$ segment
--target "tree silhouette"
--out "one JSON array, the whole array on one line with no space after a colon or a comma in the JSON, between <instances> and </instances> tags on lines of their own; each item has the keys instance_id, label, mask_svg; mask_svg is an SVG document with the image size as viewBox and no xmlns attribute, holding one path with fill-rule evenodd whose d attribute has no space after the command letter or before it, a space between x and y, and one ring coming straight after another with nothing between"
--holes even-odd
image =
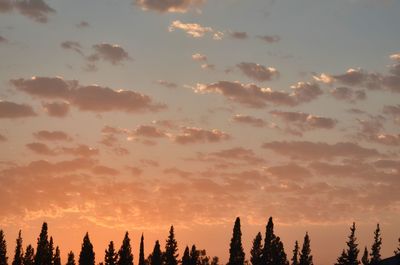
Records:
<instances>
[{"instance_id":1,"label":"tree silhouette","mask_svg":"<svg viewBox=\"0 0 400 265\"><path fill-rule=\"evenodd\" d=\"M76 264L75 260L75 256L73 252L71 250L68 254L67 261L66 265L74 265Z\"/></svg>"},{"instance_id":2,"label":"tree silhouette","mask_svg":"<svg viewBox=\"0 0 400 265\"><path fill-rule=\"evenodd\" d=\"M299 251L299 247L298 242L296 239L295 244L293 251L293 255L291 261L292 261L291 265L299 265L299 259L298 261Z\"/></svg>"},{"instance_id":3,"label":"tree silhouette","mask_svg":"<svg viewBox=\"0 0 400 265\"><path fill-rule=\"evenodd\" d=\"M55 252L53 258L53 265L61 265L61 263L60 250L58 246L57 246L55 250Z\"/></svg>"},{"instance_id":4,"label":"tree silhouette","mask_svg":"<svg viewBox=\"0 0 400 265\"><path fill-rule=\"evenodd\" d=\"M160 245L158 239L155 243L155 245L153 251L151 255L150 265L162 265L163 261L162 263L163 256L162 258L163 255L161 251Z\"/></svg>"},{"instance_id":5,"label":"tree silhouette","mask_svg":"<svg viewBox=\"0 0 400 265\"><path fill-rule=\"evenodd\" d=\"M88 233L86 233L83 239L83 241L80 254L79 257L79 265L95 265L95 254L93 250L93 246L91 242L90 241Z\"/></svg>"},{"instance_id":6,"label":"tree silhouette","mask_svg":"<svg viewBox=\"0 0 400 265\"><path fill-rule=\"evenodd\" d=\"M302 248L300 255L300 258L299 265L313 265L313 258L311 254L310 241L310 239L308 234L306 231Z\"/></svg>"},{"instance_id":7,"label":"tree silhouette","mask_svg":"<svg viewBox=\"0 0 400 265\"><path fill-rule=\"evenodd\" d=\"M337 265L346 265L347 263L347 259L348 261L347 255L344 249L343 250L341 254L338 258L336 263L334 264Z\"/></svg>"},{"instance_id":8,"label":"tree silhouette","mask_svg":"<svg viewBox=\"0 0 400 265\"><path fill-rule=\"evenodd\" d=\"M8 261L7 252L7 245L5 240L5 236L3 230L0 230L0 265L7 265L7 259Z\"/></svg>"},{"instance_id":9,"label":"tree silhouette","mask_svg":"<svg viewBox=\"0 0 400 265\"><path fill-rule=\"evenodd\" d=\"M117 264L120 265L133 265L133 256L131 247L130 242L130 240L128 232L126 232L120 249L118 253L118 260Z\"/></svg>"},{"instance_id":10,"label":"tree silhouette","mask_svg":"<svg viewBox=\"0 0 400 265\"><path fill-rule=\"evenodd\" d=\"M187 245L184 252L184 253L182 257L182 259L181 264L184 265L190 265L191 259L189 251L189 247Z\"/></svg>"},{"instance_id":11,"label":"tree silhouette","mask_svg":"<svg viewBox=\"0 0 400 265\"><path fill-rule=\"evenodd\" d=\"M12 263L12 265L22 265L23 263L23 256L22 239L21 230L19 230L18 238L16 240L16 246L15 250L14 259Z\"/></svg>"},{"instance_id":12,"label":"tree silhouette","mask_svg":"<svg viewBox=\"0 0 400 265\"><path fill-rule=\"evenodd\" d=\"M242 234L241 231L240 223L240 219L241 218L237 217L234 224L233 233L230 245L230 249L229 253L230 253L228 264L229 265L243 265L244 263L245 257L245 253L244 253L242 244L241 239Z\"/></svg>"},{"instance_id":13,"label":"tree silhouette","mask_svg":"<svg viewBox=\"0 0 400 265\"><path fill-rule=\"evenodd\" d=\"M178 263L177 259L178 255L177 253L178 249L177 247L177 243L175 239L174 231L174 227L172 226L171 225L168 238L166 242L164 258L165 262L165 265L177 265Z\"/></svg>"},{"instance_id":14,"label":"tree silhouette","mask_svg":"<svg viewBox=\"0 0 400 265\"><path fill-rule=\"evenodd\" d=\"M34 265L34 250L32 246L32 245L29 244L26 248L25 253L23 257L23 265Z\"/></svg>"},{"instance_id":15,"label":"tree silhouette","mask_svg":"<svg viewBox=\"0 0 400 265\"><path fill-rule=\"evenodd\" d=\"M380 232L380 227L378 222L375 232L374 230L374 242L371 248L371 252L370 254L371 258L370 263L372 265L376 265L380 262L381 258L381 253L380 255L382 240Z\"/></svg>"},{"instance_id":16,"label":"tree silhouette","mask_svg":"<svg viewBox=\"0 0 400 265\"><path fill-rule=\"evenodd\" d=\"M207 256L206 251L204 248L203 250L199 250L197 251L199 255L198 262L199 265L210 265L210 258L211 257Z\"/></svg>"},{"instance_id":17,"label":"tree silhouette","mask_svg":"<svg viewBox=\"0 0 400 265\"><path fill-rule=\"evenodd\" d=\"M265 265L276 265L274 264L273 263L273 254L272 252L275 235L273 229L274 225L273 222L272 217L270 217L267 224L266 229L266 233L264 241L263 258L263 262L261 262Z\"/></svg>"},{"instance_id":18,"label":"tree silhouette","mask_svg":"<svg viewBox=\"0 0 400 265\"><path fill-rule=\"evenodd\" d=\"M366 246L364 249L363 255L361 261L362 264L365 265L369 265L370 263L368 255L368 251Z\"/></svg>"},{"instance_id":19,"label":"tree silhouette","mask_svg":"<svg viewBox=\"0 0 400 265\"><path fill-rule=\"evenodd\" d=\"M144 237L142 232L142 234L140 244L139 258L139 262L138 265L145 265L144 249Z\"/></svg>"},{"instance_id":20,"label":"tree silhouette","mask_svg":"<svg viewBox=\"0 0 400 265\"><path fill-rule=\"evenodd\" d=\"M105 265L116 265L117 263L118 255L115 250L113 241L110 241L109 246L108 244L108 249L105 250L105 257L104 259Z\"/></svg>"},{"instance_id":21,"label":"tree silhouette","mask_svg":"<svg viewBox=\"0 0 400 265\"><path fill-rule=\"evenodd\" d=\"M262 240L262 236L260 232L258 232L255 238L254 237L252 248L250 252L250 261L252 265L262 265L262 257L263 251Z\"/></svg>"},{"instance_id":22,"label":"tree silhouette","mask_svg":"<svg viewBox=\"0 0 400 265\"><path fill-rule=\"evenodd\" d=\"M52 247L48 239L48 227L46 222L44 222L42 226L41 232L38 239L37 243L36 254L34 259L35 263L35 265L51 265L52 263Z\"/></svg>"},{"instance_id":23,"label":"tree silhouette","mask_svg":"<svg viewBox=\"0 0 400 265\"><path fill-rule=\"evenodd\" d=\"M398 249L394 251L394 254L399 257L400 257L400 238L398 239L399 245L397 248Z\"/></svg>"},{"instance_id":24,"label":"tree silhouette","mask_svg":"<svg viewBox=\"0 0 400 265\"><path fill-rule=\"evenodd\" d=\"M348 246L346 252L344 249L341 255L337 260L337 261L336 265L357 265L361 262L358 261L358 255L359 251L357 247L358 245L356 242L357 238L355 236L355 231L356 229L354 221L353 224L350 228L350 234L348 237L348 241L346 242L347 246Z\"/></svg>"},{"instance_id":25,"label":"tree silhouette","mask_svg":"<svg viewBox=\"0 0 400 265\"><path fill-rule=\"evenodd\" d=\"M197 250L195 245L192 245L191 249L190 254L189 264L192 265L199 265L199 258L200 254L198 250Z\"/></svg>"},{"instance_id":26,"label":"tree silhouette","mask_svg":"<svg viewBox=\"0 0 400 265\"><path fill-rule=\"evenodd\" d=\"M287 256L284 250L283 244L279 237L276 237L273 242L272 249L272 261L274 265L288 265Z\"/></svg>"},{"instance_id":27,"label":"tree silhouette","mask_svg":"<svg viewBox=\"0 0 400 265\"><path fill-rule=\"evenodd\" d=\"M219 265L219 258L216 256L214 256L211 261L211 264L209 265Z\"/></svg>"},{"instance_id":28,"label":"tree silhouette","mask_svg":"<svg viewBox=\"0 0 400 265\"><path fill-rule=\"evenodd\" d=\"M48 254L50 258L51 262L51 265L53 265L54 259L53 261L54 255L54 244L53 239L51 236L49 242L49 247Z\"/></svg>"}]
</instances>

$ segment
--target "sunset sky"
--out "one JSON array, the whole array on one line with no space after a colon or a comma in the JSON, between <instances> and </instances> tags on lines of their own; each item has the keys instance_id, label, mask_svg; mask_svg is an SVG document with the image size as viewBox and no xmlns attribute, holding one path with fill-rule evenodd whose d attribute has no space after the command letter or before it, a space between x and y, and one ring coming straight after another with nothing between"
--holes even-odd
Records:
<instances>
[{"instance_id":1,"label":"sunset sky","mask_svg":"<svg viewBox=\"0 0 400 265\"><path fill-rule=\"evenodd\" d=\"M171 223L175 226L179 250L193 243L226 263L235 216L241 216L244 247L248 260L252 240L259 230L264 234L268 217L273 215L276 232L282 239L289 259L296 239L302 242L305 232L309 232L315 265L332 265L344 247L351 223L356 221L359 246L370 248L376 223L380 222L383 239L382 257L392 256L400 233L400 0L67 0L0 0L0 228L5 231L11 258L19 228L23 231L24 245L36 242L42 221L47 221L56 244L60 245L63 264L70 249L78 254L84 233L88 230L94 244L97 262L102 261L109 240L114 240L119 248L125 231L130 231L136 261L141 232L145 235L146 257L158 238L163 246Z\"/></svg>"}]
</instances>

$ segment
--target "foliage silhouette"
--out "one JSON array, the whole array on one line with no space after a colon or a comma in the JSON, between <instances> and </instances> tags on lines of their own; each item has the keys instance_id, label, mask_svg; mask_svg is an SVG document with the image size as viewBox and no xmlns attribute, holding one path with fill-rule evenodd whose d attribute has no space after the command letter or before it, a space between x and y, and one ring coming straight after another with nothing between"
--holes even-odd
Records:
<instances>
[{"instance_id":1,"label":"foliage silhouette","mask_svg":"<svg viewBox=\"0 0 400 265\"><path fill-rule=\"evenodd\" d=\"M93 246L91 242L90 243L89 235L87 232L84 237L82 245L81 250L79 257L79 265L95 265L95 254L93 250Z\"/></svg>"}]
</instances>

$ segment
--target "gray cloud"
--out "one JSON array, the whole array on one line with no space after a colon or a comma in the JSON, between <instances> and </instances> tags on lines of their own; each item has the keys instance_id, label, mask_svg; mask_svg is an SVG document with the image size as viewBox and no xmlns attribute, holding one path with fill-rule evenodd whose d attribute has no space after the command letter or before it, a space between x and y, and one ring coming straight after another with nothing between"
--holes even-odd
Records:
<instances>
[{"instance_id":1,"label":"gray cloud","mask_svg":"<svg viewBox=\"0 0 400 265\"><path fill-rule=\"evenodd\" d=\"M67 116L69 109L70 104L66 102L53 102L49 103L42 103L42 106L47 114L52 117L62 118Z\"/></svg>"},{"instance_id":2,"label":"gray cloud","mask_svg":"<svg viewBox=\"0 0 400 265\"><path fill-rule=\"evenodd\" d=\"M8 101L0 101L0 118L8 118L12 119L17 118L31 117L37 115L34 111L32 107L26 104L21 104Z\"/></svg>"},{"instance_id":3,"label":"gray cloud","mask_svg":"<svg viewBox=\"0 0 400 265\"><path fill-rule=\"evenodd\" d=\"M275 43L280 41L281 40L280 36L276 35L261 35L263 36L258 36L256 37L260 39L261 40L262 40L267 43Z\"/></svg>"},{"instance_id":4,"label":"gray cloud","mask_svg":"<svg viewBox=\"0 0 400 265\"><path fill-rule=\"evenodd\" d=\"M236 65L242 72L244 74L248 77L252 79L260 82L269 81L275 78L279 78L279 73L275 68L269 67L264 66L259 64L246 62L242 62Z\"/></svg>"},{"instance_id":5,"label":"gray cloud","mask_svg":"<svg viewBox=\"0 0 400 265\"><path fill-rule=\"evenodd\" d=\"M127 61L132 60L132 59L126 51L120 46L116 44L113 44L103 43L101 44L97 44L93 45L93 49L95 50L95 53L89 56L88 60L92 62L97 61L100 59L107 61L113 64L114 65L122 63L123 61Z\"/></svg>"},{"instance_id":6,"label":"gray cloud","mask_svg":"<svg viewBox=\"0 0 400 265\"><path fill-rule=\"evenodd\" d=\"M142 9L146 10L150 10L157 11L162 13L167 12L180 12L182 13L187 11L190 7L197 6L203 3L205 1L203 0L134 0L136 5L140 6Z\"/></svg>"},{"instance_id":7,"label":"gray cloud","mask_svg":"<svg viewBox=\"0 0 400 265\"><path fill-rule=\"evenodd\" d=\"M11 12L16 9L20 14L40 23L46 23L48 20L48 15L57 12L42 0L20 0L16 1L12 0L0 0L0 12Z\"/></svg>"},{"instance_id":8,"label":"gray cloud","mask_svg":"<svg viewBox=\"0 0 400 265\"><path fill-rule=\"evenodd\" d=\"M249 115L245 115L237 114L232 117L232 121L239 123L246 124L256 127L263 127L267 125L267 124L263 119L254 117Z\"/></svg>"}]
</instances>

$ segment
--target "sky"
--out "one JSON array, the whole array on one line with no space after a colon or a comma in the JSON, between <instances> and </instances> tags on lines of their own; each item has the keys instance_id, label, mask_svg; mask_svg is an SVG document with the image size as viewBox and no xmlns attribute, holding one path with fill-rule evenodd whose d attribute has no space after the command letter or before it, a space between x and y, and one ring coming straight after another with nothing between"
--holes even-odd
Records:
<instances>
[{"instance_id":1,"label":"sky","mask_svg":"<svg viewBox=\"0 0 400 265\"><path fill-rule=\"evenodd\" d=\"M144 232L146 257L158 238L164 244L170 225L174 225L180 252L191 243L226 262L235 218L241 217L244 249L248 260L251 243L258 231L264 234L267 220L273 215L276 234L281 237L289 258L296 239L302 244L304 233L309 232L315 264L326 265L334 263L345 245L351 224L356 222L359 247L370 249L376 224L380 223L383 239L382 256L392 256L400 234L400 30L400 2L396 0L140 0L0 0L0 228L5 231L11 258L18 230L22 229L24 244L35 244L42 222L49 222L49 232L60 247L63 263L69 249L78 254L84 233L88 231L95 248L97 262L102 261L109 241L114 240L119 247L125 231L130 231L136 261L140 237Z\"/></svg>"}]
</instances>

